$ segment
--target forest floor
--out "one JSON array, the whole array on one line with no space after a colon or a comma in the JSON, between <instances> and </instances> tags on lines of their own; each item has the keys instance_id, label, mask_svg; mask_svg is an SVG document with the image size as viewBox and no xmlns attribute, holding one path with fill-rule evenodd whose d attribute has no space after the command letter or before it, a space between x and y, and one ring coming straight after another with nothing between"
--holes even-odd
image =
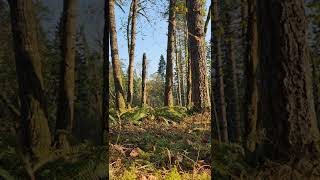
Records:
<instances>
[{"instance_id":1,"label":"forest floor","mask_svg":"<svg viewBox=\"0 0 320 180\"><path fill-rule=\"evenodd\" d=\"M159 118L152 120L145 118L138 124L129 122L123 123L115 123L111 125L110 130L111 141L110 152L110 162L109 166L111 179L118 179L129 180L133 179L142 180L154 180L158 179L173 180L177 180L181 179L186 180L204 180L211 179L210 162L210 113L206 113L183 117L179 122L169 121Z\"/></svg>"}]
</instances>

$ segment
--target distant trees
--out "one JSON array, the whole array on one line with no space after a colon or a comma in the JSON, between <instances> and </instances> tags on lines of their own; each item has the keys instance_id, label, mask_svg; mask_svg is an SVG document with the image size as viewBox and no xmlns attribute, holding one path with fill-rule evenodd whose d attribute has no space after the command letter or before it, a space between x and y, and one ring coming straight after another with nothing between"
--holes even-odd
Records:
<instances>
[{"instance_id":1,"label":"distant trees","mask_svg":"<svg viewBox=\"0 0 320 180\"><path fill-rule=\"evenodd\" d=\"M158 68L157 72L162 79L165 80L166 72L166 62L163 55L161 55L160 58L158 66Z\"/></svg>"},{"instance_id":2,"label":"distant trees","mask_svg":"<svg viewBox=\"0 0 320 180\"><path fill-rule=\"evenodd\" d=\"M11 12L11 25L13 36L14 47L16 63L16 67L19 89L19 96L21 105L20 107L21 119L19 122L18 134L21 141L21 146L24 152L36 158L45 157L49 151L51 143L51 138L48 123L48 111L46 103L46 97L44 93L41 58L38 37L38 29L39 25L36 19L32 0L18 1L20 0L8 0Z\"/></svg>"}]
</instances>

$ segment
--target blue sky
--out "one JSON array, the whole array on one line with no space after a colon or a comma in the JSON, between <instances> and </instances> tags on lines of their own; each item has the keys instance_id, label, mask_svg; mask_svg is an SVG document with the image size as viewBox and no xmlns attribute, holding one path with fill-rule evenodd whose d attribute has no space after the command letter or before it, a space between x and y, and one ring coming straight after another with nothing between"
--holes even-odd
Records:
<instances>
[{"instance_id":1,"label":"blue sky","mask_svg":"<svg viewBox=\"0 0 320 180\"><path fill-rule=\"evenodd\" d=\"M147 14L148 12L150 18L151 24L142 17L140 16L137 23L138 28L138 32L136 40L135 61L135 68L139 73L141 70L141 66L142 58L144 51L147 55L148 63L148 74L150 75L156 72L158 67L158 62L162 53L166 58L167 40L167 29L168 27L167 18L165 20L161 13L164 12L168 5L168 1L157 1L157 7L147 9ZM120 59L125 63L127 68L128 60L128 52L127 45L126 32L121 28L121 24L125 23L127 19L128 13L129 5L124 5L123 9L125 13L118 7L116 7L116 15L118 35L118 42ZM206 41L209 41L210 37L210 33L207 33ZM210 0L206 2L206 10L208 9ZM208 28L210 31L210 23Z\"/></svg>"},{"instance_id":2,"label":"blue sky","mask_svg":"<svg viewBox=\"0 0 320 180\"><path fill-rule=\"evenodd\" d=\"M144 17L139 16L137 25L138 31L136 42L135 57L135 69L140 75L142 56L146 51L148 60L148 74L150 75L156 72L160 56L162 53L166 58L167 40L167 29L168 27L167 18L165 19L161 14L168 8L169 0L148 0L157 3L147 8L146 11L151 22L151 25ZM78 19L78 25L84 25L87 38L91 48L96 49L97 45L97 40L102 40L104 23L103 18L103 11L104 0L79 0ZM124 32L122 26L126 22L128 14L130 0L122 0L126 3L122 7L125 12L123 12L117 5L115 8L117 23L116 21L118 36L119 54L122 62L126 65L124 71L127 72L128 57L127 40ZM48 8L50 12L50 16L44 22L46 29L53 34L54 27L55 27L61 14L63 4L63 0L43 0L44 3ZM206 11L209 8L210 1L206 0ZM207 33L206 41L209 41L210 33ZM210 31L210 23L208 29Z\"/></svg>"}]
</instances>

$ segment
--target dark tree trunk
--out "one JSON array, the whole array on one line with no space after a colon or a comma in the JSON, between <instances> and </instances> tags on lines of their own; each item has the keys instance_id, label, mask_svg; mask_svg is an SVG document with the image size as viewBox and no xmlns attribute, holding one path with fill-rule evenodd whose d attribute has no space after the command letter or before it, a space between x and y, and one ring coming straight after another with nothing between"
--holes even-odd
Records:
<instances>
[{"instance_id":1,"label":"dark tree trunk","mask_svg":"<svg viewBox=\"0 0 320 180\"><path fill-rule=\"evenodd\" d=\"M117 109L121 112L125 111L126 107L125 98L125 93L123 87L121 66L119 58L119 54L117 38L116 24L115 15L115 0L110 0L109 4L110 26L110 39L111 49L112 63L114 80L116 97L116 105Z\"/></svg>"},{"instance_id":2,"label":"dark tree trunk","mask_svg":"<svg viewBox=\"0 0 320 180\"><path fill-rule=\"evenodd\" d=\"M188 26L189 52L188 54L190 58L191 62L192 74L192 98L193 104L195 109L199 111L205 110L205 109L210 107L210 97L208 91L208 86L206 57L205 52L206 52L205 48L204 25L204 20L202 15L204 8L204 2L199 0L191 0L187 2L188 14L187 12Z\"/></svg>"},{"instance_id":3,"label":"dark tree trunk","mask_svg":"<svg viewBox=\"0 0 320 180\"><path fill-rule=\"evenodd\" d=\"M48 115L45 95L44 92L42 72L41 58L39 50L38 33L38 24L34 13L32 0L9 0L11 12L11 21L14 45L16 64L16 69L19 88L19 96L21 104L20 109L21 118L19 123L18 134L20 137L22 147L24 152L36 158L45 157L49 152L51 141L50 133L48 125Z\"/></svg>"},{"instance_id":4,"label":"dark tree trunk","mask_svg":"<svg viewBox=\"0 0 320 180\"><path fill-rule=\"evenodd\" d=\"M168 33L167 52L166 74L165 90L165 94L164 105L167 106L172 107L174 103L173 100L173 63L174 55L175 39L174 34L175 36L176 20L176 14L175 12L176 0L170 0L169 11Z\"/></svg>"},{"instance_id":5,"label":"dark tree trunk","mask_svg":"<svg viewBox=\"0 0 320 180\"><path fill-rule=\"evenodd\" d=\"M307 22L304 10L304 0L269 0L267 1L258 1L258 7L259 19L258 23L259 35L259 40L261 40L260 54L261 60L262 85L261 98L262 112L261 116L266 135L270 143L264 142L264 155L269 158L274 159L287 159L294 156L297 157L305 156L316 150L315 144L319 139L319 132L317 125L312 89L312 74L310 63L310 56L308 55L306 38L307 34L306 28Z\"/></svg>"},{"instance_id":6,"label":"dark tree trunk","mask_svg":"<svg viewBox=\"0 0 320 180\"><path fill-rule=\"evenodd\" d=\"M147 86L146 88L147 82L147 60L145 52L143 55L142 70L142 93L141 106L144 107L147 103Z\"/></svg>"},{"instance_id":7,"label":"dark tree trunk","mask_svg":"<svg viewBox=\"0 0 320 180\"><path fill-rule=\"evenodd\" d=\"M231 119L229 119L232 124L232 129L234 136L234 141L240 144L242 135L241 130L241 118L240 109L238 81L236 64L237 64L235 57L234 50L234 34L232 28L232 19L233 21L231 14L233 9L232 6L232 1L231 0L227 0L225 6L226 6L225 11L225 23L226 21L225 30L225 39L224 37L226 49L225 53L226 60L227 62L229 75L230 77L228 85L230 88L230 102L229 104Z\"/></svg>"},{"instance_id":8,"label":"dark tree trunk","mask_svg":"<svg viewBox=\"0 0 320 180\"><path fill-rule=\"evenodd\" d=\"M109 143L109 120L108 122L109 114L109 92L110 94L109 85L109 70L110 66L109 61L109 43L110 37L109 30L110 32L109 11L109 2L111 1L105 1L104 14L104 27L103 48L103 86L102 91L103 89L102 96L102 126L106 132L107 136L105 145L106 144L107 146ZM104 141L104 137L102 132L101 142L103 145Z\"/></svg>"},{"instance_id":9,"label":"dark tree trunk","mask_svg":"<svg viewBox=\"0 0 320 180\"><path fill-rule=\"evenodd\" d=\"M245 144L244 145L246 150L253 152L256 146L257 128L258 112L259 95L258 80L259 80L258 75L258 67L259 63L258 46L259 46L258 41L257 19L256 6L256 0L247 0L248 4L248 18L247 23L248 21L247 32L247 49L245 55L245 74L246 88L245 97L244 114L245 128L244 127Z\"/></svg>"},{"instance_id":10,"label":"dark tree trunk","mask_svg":"<svg viewBox=\"0 0 320 180\"><path fill-rule=\"evenodd\" d=\"M215 81L212 85L214 90L215 108L217 112L217 118L221 123L222 142L228 143L229 142L228 133L228 126L226 112L226 108L224 92L224 86L223 69L223 65L221 55L221 23L219 19L218 1L217 0L213 0L213 5L212 9L213 15L213 24L215 25L214 32L212 39L214 56L214 61L213 65L216 72L215 73Z\"/></svg>"},{"instance_id":11,"label":"dark tree trunk","mask_svg":"<svg viewBox=\"0 0 320 180\"><path fill-rule=\"evenodd\" d=\"M62 47L61 45L62 58L60 76L59 100L57 110L56 130L55 139L55 147L58 148L65 149L69 148L69 144L67 138L71 134L74 117L74 105L75 83L75 66L76 32L76 14L77 0L64 0L63 14L62 37Z\"/></svg>"},{"instance_id":12,"label":"dark tree trunk","mask_svg":"<svg viewBox=\"0 0 320 180\"><path fill-rule=\"evenodd\" d=\"M211 95L210 93L211 99L211 114L212 118L211 125L211 135L212 141L215 140L221 142L220 123L220 122L218 118L216 108L214 95L213 88L212 88L211 88ZM215 81L215 75L213 69L214 71L215 65L215 54L216 56L214 49L215 45L215 41L214 36L215 38L214 32L215 34L215 28L214 24L215 22L215 18L213 18L215 14L214 13L212 3L211 6L211 22L212 26L211 27L211 40L210 38L211 47L211 87L214 85ZM211 151L214 152L214 150Z\"/></svg>"},{"instance_id":13,"label":"dark tree trunk","mask_svg":"<svg viewBox=\"0 0 320 180\"><path fill-rule=\"evenodd\" d=\"M138 0L133 0L132 10L131 25L131 39L130 44L129 59L128 78L128 86L127 103L129 108L131 107L133 98L134 80L134 54L135 50L136 32L136 25Z\"/></svg>"}]
</instances>

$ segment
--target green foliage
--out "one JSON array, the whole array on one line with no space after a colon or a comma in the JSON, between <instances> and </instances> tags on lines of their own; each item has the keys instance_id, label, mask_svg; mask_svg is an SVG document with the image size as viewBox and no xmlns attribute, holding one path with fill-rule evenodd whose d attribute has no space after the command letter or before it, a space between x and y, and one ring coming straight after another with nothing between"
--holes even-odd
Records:
<instances>
[{"instance_id":1,"label":"green foliage","mask_svg":"<svg viewBox=\"0 0 320 180\"><path fill-rule=\"evenodd\" d=\"M173 167L175 168L171 169L170 173L169 173L165 176L165 180L181 180L181 177L176 167Z\"/></svg>"},{"instance_id":2,"label":"green foliage","mask_svg":"<svg viewBox=\"0 0 320 180\"><path fill-rule=\"evenodd\" d=\"M163 55L161 53L160 60L158 66L158 70L157 72L160 76L162 79L163 80L165 79L166 69L166 63Z\"/></svg>"}]
</instances>

